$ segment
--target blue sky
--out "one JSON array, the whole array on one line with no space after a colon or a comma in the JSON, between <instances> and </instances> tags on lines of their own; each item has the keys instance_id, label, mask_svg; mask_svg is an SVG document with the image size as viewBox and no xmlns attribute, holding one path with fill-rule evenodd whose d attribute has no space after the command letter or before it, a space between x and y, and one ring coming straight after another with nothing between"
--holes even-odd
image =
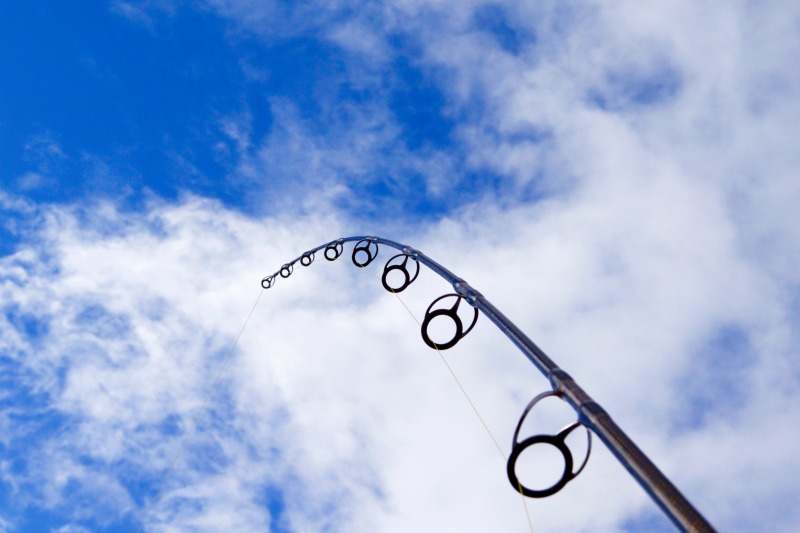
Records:
<instances>
[{"instance_id":1,"label":"blue sky","mask_svg":"<svg viewBox=\"0 0 800 533\"><path fill-rule=\"evenodd\" d=\"M349 251L337 262L318 261L263 294L207 403L203 403L260 291L259 280L305 250L344 235L375 234L417 247L466 279L509 316L587 389L721 531L792 531L798 522L799 431L785 422L800 416L800 323L798 134L800 84L794 3L683 2L647 7L638 2L492 1L281 2L265 0L113 0L75 4L7 1L0 12L0 531L446 531L582 531L671 531L668 521L599 442L584 473L554 497L523 504L505 479L505 464L441 360L425 346L405 308L380 287L381 264L395 254L382 248L371 275L348 264ZM506 454L523 406L549 385L488 321L480 320L472 333L444 356ZM449 287L425 271L402 298L416 318ZM545 414L532 423L569 424Z\"/></svg>"},{"instance_id":2,"label":"blue sky","mask_svg":"<svg viewBox=\"0 0 800 533\"><path fill-rule=\"evenodd\" d=\"M351 193L336 202L346 209L363 210L369 217L394 205L393 195L400 193L415 213L441 213L450 203L442 199L407 194L424 172L385 164L406 153L438 152L450 144L454 117L447 114L444 97L432 73L416 63L418 54L402 34L391 36L381 68L365 73L358 57L304 30L278 38L236 33L231 23L211 11L178 4L163 9L143 10L125 4L91 3L78 7L28 4L6 7L4 72L14 80L3 84L3 164L11 191L36 201L67 201L102 196L136 206L148 191L174 201L184 190L219 199L233 208L260 214L277 203L285 190L298 195L303 182L315 179L286 172L267 183L236 171L242 157L253 154L248 145L258 145L281 127L274 107L288 106L310 136L327 136L359 119L364 109L378 106L389 122L366 125L365 137L377 133L382 137L365 148L373 155L374 167L360 168L351 175ZM490 30L501 24L499 39L507 39L501 11L494 8ZM464 179L486 180L489 176L461 171ZM459 203L475 197L467 190L454 194ZM247 135L247 143L236 146L239 135ZM31 173L42 176L38 183Z\"/></svg>"}]
</instances>

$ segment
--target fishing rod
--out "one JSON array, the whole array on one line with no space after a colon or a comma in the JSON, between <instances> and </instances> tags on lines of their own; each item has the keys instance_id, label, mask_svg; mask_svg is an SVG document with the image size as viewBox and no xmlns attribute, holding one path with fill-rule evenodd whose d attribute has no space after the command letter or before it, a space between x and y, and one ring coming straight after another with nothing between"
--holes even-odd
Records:
<instances>
[{"instance_id":1,"label":"fishing rod","mask_svg":"<svg viewBox=\"0 0 800 533\"><path fill-rule=\"evenodd\" d=\"M352 261L357 267L365 268L377 258L380 244L401 251L385 263L381 281L386 290L395 294L403 291L415 281L420 271L420 264L424 265L451 284L455 292L438 297L428 306L421 326L421 334L424 342L433 349L442 350L452 348L473 329L481 312L498 327L550 382L552 389L535 396L523 411L514 434L511 453L507 463L507 475L512 486L526 497L543 498L558 492L580 473L588 461L591 450L591 434L596 434L612 453L680 530L695 532L714 532L714 528L611 418L609 414L581 388L569 374L559 367L524 333L471 285L420 251L405 245L383 238L371 236L354 236L337 239L304 252L301 256L285 264L275 273L263 278L261 284L264 289L272 288L279 278L289 278L297 262L306 267L313 263L316 253L322 251L326 260L334 261L344 253L344 243L356 242L352 252ZM560 479L548 488L534 490L520 483L515 469L517 460L525 450L537 444L553 446L563 456L564 468ZM565 400L576 412L579 419L555 435L538 435L519 440L519 434L524 421L533 408L542 400L552 396ZM588 443L586 459L577 467L565 439L580 426L586 427ZM455 332L450 340L438 343L431 340L428 329L436 317L447 317L454 323ZM474 309L467 328L458 312L462 299ZM397 285L397 274L401 275L402 284ZM414 267L409 269L409 259Z\"/></svg>"}]
</instances>

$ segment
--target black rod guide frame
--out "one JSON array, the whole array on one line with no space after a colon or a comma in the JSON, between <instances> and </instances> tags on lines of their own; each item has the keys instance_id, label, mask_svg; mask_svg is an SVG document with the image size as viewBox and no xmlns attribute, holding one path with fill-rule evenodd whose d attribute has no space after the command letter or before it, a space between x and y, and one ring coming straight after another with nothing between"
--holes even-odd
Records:
<instances>
[{"instance_id":1,"label":"black rod guide frame","mask_svg":"<svg viewBox=\"0 0 800 533\"><path fill-rule=\"evenodd\" d=\"M378 256L378 244L394 248L402 252L389 259L384 268L382 283L388 291L397 293L408 287L417 278L420 262L453 285L455 293L445 295L435 299L426 312L422 325L423 340L431 347L442 350L452 347L471 330L477 320L479 310L505 334L551 383L553 390L540 394L531 401L524 411L516 430L508 463L508 476L513 488L530 497L546 497L559 491L584 468L591 450L591 432L587 431L589 438L587 457L573 473L573 458L565 443L566 437L581 424L595 433L680 530L696 532L714 532L714 528L637 446L611 418L606 411L585 392L565 371L561 369L528 337L481 294L462 279L418 250L390 240L369 236L355 236L338 239L305 252L301 256L282 266L278 272L262 279L262 288L267 289L274 285L278 277L288 278L292 273L295 262L307 267L314 261L316 253L322 250L325 258L330 261L337 259L344 251L344 243L356 241L351 260L356 266L366 267ZM523 486L517 478L514 468L518 457L526 448L536 444L546 444L556 447L564 459L564 473L557 483L545 490L533 490ZM526 416L536 403L547 396L557 396L569 403L578 414L578 421L562 430L557 436L541 435L518 441L519 431ZM457 330L452 340L439 344L434 343L428 335L427 328L433 318L445 315L454 321ZM466 330L456 310L462 299L474 308L474 317ZM394 271L402 273L405 281L398 287L390 287L387 274ZM449 298L455 298L455 303L450 308L434 309L437 303ZM406 266L410 258L416 267L413 276Z\"/></svg>"}]
</instances>

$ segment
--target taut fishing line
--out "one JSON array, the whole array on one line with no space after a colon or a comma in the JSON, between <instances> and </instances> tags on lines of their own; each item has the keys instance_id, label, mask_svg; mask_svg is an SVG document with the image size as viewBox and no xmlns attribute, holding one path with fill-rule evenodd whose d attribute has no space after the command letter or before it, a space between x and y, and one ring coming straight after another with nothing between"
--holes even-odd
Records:
<instances>
[{"instance_id":1,"label":"taut fishing line","mask_svg":"<svg viewBox=\"0 0 800 533\"><path fill-rule=\"evenodd\" d=\"M228 351L218 372L207 393L203 402L193 418L192 423L181 439L179 447L172 459L168 467L162 476L157 486L157 490L152 500L146 504L137 532L141 532L151 509L156 503L162 491L165 482L171 473L190 435L192 434L205 410L206 407L227 364L243 333L264 292L263 288L259 293L233 344Z\"/></svg>"}]
</instances>

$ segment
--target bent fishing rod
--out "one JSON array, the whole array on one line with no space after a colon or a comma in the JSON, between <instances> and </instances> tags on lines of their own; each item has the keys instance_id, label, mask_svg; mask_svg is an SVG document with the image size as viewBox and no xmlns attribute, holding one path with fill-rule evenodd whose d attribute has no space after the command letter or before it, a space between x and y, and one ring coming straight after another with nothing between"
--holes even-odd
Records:
<instances>
[{"instance_id":1,"label":"bent fishing rod","mask_svg":"<svg viewBox=\"0 0 800 533\"><path fill-rule=\"evenodd\" d=\"M557 493L583 470L591 452L591 434L596 434L612 453L680 530L695 532L714 532L714 528L613 420L607 412L582 389L569 374L559 367L524 333L471 285L420 251L396 242L375 236L354 236L334 240L305 252L299 257L285 264L275 273L263 278L261 284L264 289L272 288L279 278L289 278L297 262L306 267L313 263L316 253L322 251L326 260L334 261L344 253L344 243L355 242L351 258L353 263L360 268L367 267L377 258L380 244L400 251L389 259L384 267L382 278L383 288L395 294L402 292L416 280L422 264L450 283L455 291L436 298L427 309L421 325L421 334L424 342L430 347L439 351L452 348L473 329L481 312L498 327L550 382L552 389L535 396L523 411L515 431L507 464L507 476L513 488L525 496L533 498L543 498ZM516 463L522 453L535 445L548 445L554 447L562 456L564 468L559 480L546 489L532 489L522 484L516 472ZM542 400L552 396L565 400L576 412L578 420L555 435L538 435L519 440L519 434L524 421L533 408ZM586 429L588 442L586 457L578 467L566 442L567 437L581 425ZM454 323L455 331L451 339L444 342L434 342L429 335L429 325L437 317L447 317ZM471 305L472 311L467 328L458 311L462 300ZM402 282L397 285L398 273Z\"/></svg>"}]
</instances>

